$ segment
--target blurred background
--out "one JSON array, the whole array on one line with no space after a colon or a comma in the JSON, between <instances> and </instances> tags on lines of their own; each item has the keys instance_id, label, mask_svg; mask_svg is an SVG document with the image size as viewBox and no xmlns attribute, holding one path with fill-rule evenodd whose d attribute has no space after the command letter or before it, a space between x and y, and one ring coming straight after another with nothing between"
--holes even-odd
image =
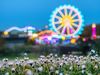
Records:
<instances>
[{"instance_id":1,"label":"blurred background","mask_svg":"<svg viewBox=\"0 0 100 75\"><path fill-rule=\"evenodd\" d=\"M59 0L18 0L0 0L0 56L3 57L8 57L12 58L18 56L22 56L26 53L27 53L32 57L36 57L42 54L46 55L50 53L65 54L76 54L80 55L81 54L85 55L92 49L96 50L99 55L100 53L100 14L99 16L100 10L99 8L100 0ZM49 20L52 13L57 7L61 6L62 5L70 5L74 6L79 9L84 19L84 26L85 24L84 31L76 38L66 38L65 36L61 36L61 38L55 37L57 38L49 38L43 39L43 36L51 36L55 34L57 34L53 31L49 30L49 29L48 25L50 24ZM92 29L95 28L95 30Z\"/></svg>"}]
</instances>

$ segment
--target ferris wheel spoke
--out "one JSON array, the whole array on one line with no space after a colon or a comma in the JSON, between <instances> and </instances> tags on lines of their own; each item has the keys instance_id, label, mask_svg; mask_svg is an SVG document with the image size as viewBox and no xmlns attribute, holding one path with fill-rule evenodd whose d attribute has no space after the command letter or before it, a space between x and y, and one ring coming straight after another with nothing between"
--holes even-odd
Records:
<instances>
[{"instance_id":1,"label":"ferris wheel spoke","mask_svg":"<svg viewBox=\"0 0 100 75\"><path fill-rule=\"evenodd\" d=\"M70 24L70 28L71 28L74 33L75 31L74 26L73 28Z\"/></svg>"},{"instance_id":2,"label":"ferris wheel spoke","mask_svg":"<svg viewBox=\"0 0 100 75\"><path fill-rule=\"evenodd\" d=\"M54 17L60 20L62 18L60 16L56 16Z\"/></svg>"},{"instance_id":3,"label":"ferris wheel spoke","mask_svg":"<svg viewBox=\"0 0 100 75\"><path fill-rule=\"evenodd\" d=\"M67 15L67 10L68 9L64 8L64 14Z\"/></svg>"},{"instance_id":4,"label":"ferris wheel spoke","mask_svg":"<svg viewBox=\"0 0 100 75\"><path fill-rule=\"evenodd\" d=\"M60 24L62 22L60 21L55 21L57 22L53 22L53 24Z\"/></svg>"},{"instance_id":5,"label":"ferris wheel spoke","mask_svg":"<svg viewBox=\"0 0 100 75\"><path fill-rule=\"evenodd\" d=\"M57 30L61 29L63 26L61 24L58 28L57 26Z\"/></svg>"},{"instance_id":6,"label":"ferris wheel spoke","mask_svg":"<svg viewBox=\"0 0 100 75\"><path fill-rule=\"evenodd\" d=\"M64 15L60 9L59 13L63 18Z\"/></svg>"},{"instance_id":7,"label":"ferris wheel spoke","mask_svg":"<svg viewBox=\"0 0 100 75\"><path fill-rule=\"evenodd\" d=\"M78 25L74 23L72 24L74 27L78 27Z\"/></svg>"},{"instance_id":8,"label":"ferris wheel spoke","mask_svg":"<svg viewBox=\"0 0 100 75\"><path fill-rule=\"evenodd\" d=\"M72 18L76 17L77 15L78 14L74 14L73 16L72 14Z\"/></svg>"},{"instance_id":9,"label":"ferris wheel spoke","mask_svg":"<svg viewBox=\"0 0 100 75\"><path fill-rule=\"evenodd\" d=\"M76 20L73 20L73 22L77 22L81 20L78 19L74 19Z\"/></svg>"},{"instance_id":10,"label":"ferris wheel spoke","mask_svg":"<svg viewBox=\"0 0 100 75\"><path fill-rule=\"evenodd\" d=\"M66 26L64 26L61 33L64 34L65 30L66 30Z\"/></svg>"},{"instance_id":11,"label":"ferris wheel spoke","mask_svg":"<svg viewBox=\"0 0 100 75\"><path fill-rule=\"evenodd\" d=\"M70 10L69 15L71 16L73 11L74 10Z\"/></svg>"},{"instance_id":12,"label":"ferris wheel spoke","mask_svg":"<svg viewBox=\"0 0 100 75\"><path fill-rule=\"evenodd\" d=\"M65 27L67 28L67 34L70 34L69 30L69 26Z\"/></svg>"}]
</instances>

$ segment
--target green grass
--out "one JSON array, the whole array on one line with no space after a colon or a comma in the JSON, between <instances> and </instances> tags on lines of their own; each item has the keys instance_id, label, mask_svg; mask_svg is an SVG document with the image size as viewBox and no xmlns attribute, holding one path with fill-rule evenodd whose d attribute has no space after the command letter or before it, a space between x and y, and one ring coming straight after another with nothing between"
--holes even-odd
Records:
<instances>
[{"instance_id":1,"label":"green grass","mask_svg":"<svg viewBox=\"0 0 100 75\"><path fill-rule=\"evenodd\" d=\"M24 58L24 55L16 54L18 55L13 54L9 54L7 55L0 55L0 60L2 60L4 58L8 58L9 60L13 60L17 57L20 59ZM39 54L35 53L30 53L27 55L30 59L34 59L34 60L38 58L39 56Z\"/></svg>"}]
</instances>

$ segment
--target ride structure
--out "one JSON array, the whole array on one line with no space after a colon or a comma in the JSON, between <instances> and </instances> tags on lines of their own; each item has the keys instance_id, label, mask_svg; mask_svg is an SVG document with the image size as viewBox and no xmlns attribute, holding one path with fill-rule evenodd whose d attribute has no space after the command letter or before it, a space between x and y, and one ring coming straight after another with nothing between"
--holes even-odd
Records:
<instances>
[{"instance_id":1,"label":"ride structure","mask_svg":"<svg viewBox=\"0 0 100 75\"><path fill-rule=\"evenodd\" d=\"M73 6L68 5L64 5L62 6L61 6L55 9L52 14L51 17L49 27L50 25L50 30L52 30L56 32L58 32L56 33L62 35L60 36L65 36L66 38L71 37L69 38L80 35L81 34L82 34L83 29L84 31L84 23L83 16L82 16L80 11L76 8Z\"/></svg>"}]
</instances>

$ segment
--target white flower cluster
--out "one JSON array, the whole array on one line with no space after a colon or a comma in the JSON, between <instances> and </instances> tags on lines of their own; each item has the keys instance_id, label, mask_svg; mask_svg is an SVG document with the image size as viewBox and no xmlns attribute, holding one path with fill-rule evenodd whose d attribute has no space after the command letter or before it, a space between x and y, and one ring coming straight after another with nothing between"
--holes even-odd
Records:
<instances>
[{"instance_id":1,"label":"white flower cluster","mask_svg":"<svg viewBox=\"0 0 100 75\"><path fill-rule=\"evenodd\" d=\"M9 60L6 58L2 59L4 60L0 62L0 75L83 75L81 74L86 75L96 75L100 74L100 58L97 56L84 56L68 55L63 55L58 57L58 55L57 54L53 55L54 54L50 54L47 56L41 55L37 60L33 60L28 58L29 57L24 57L23 59L19 59L17 58L14 60Z\"/></svg>"}]
</instances>

